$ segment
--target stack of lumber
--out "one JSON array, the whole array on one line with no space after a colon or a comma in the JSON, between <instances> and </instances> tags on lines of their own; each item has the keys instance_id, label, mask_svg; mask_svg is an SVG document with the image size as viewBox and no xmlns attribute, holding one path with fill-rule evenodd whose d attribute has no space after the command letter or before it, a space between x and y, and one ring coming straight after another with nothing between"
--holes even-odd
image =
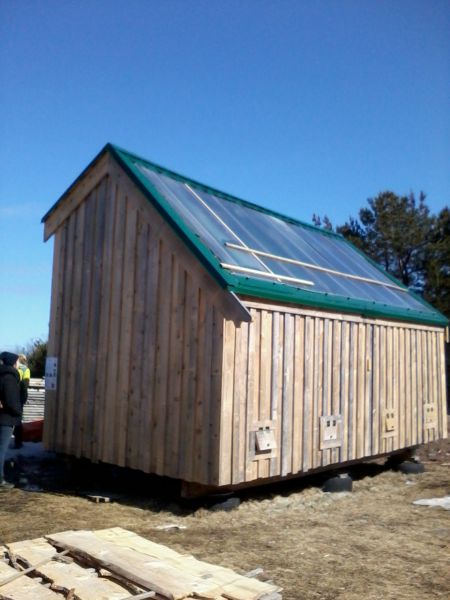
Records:
<instances>
[{"instance_id":1,"label":"stack of lumber","mask_svg":"<svg viewBox=\"0 0 450 600\"><path fill-rule=\"evenodd\" d=\"M30 422L42 419L44 418L45 398L45 384L44 379L32 378L31 377L28 389L28 400L24 407L23 418L23 422Z\"/></svg>"},{"instance_id":2,"label":"stack of lumber","mask_svg":"<svg viewBox=\"0 0 450 600\"><path fill-rule=\"evenodd\" d=\"M281 600L280 588L272 583L240 575L232 570L196 560L193 556L181 554L165 546L157 544L121 528L114 528L98 531L67 531L46 536L41 538L7 544L4 549L5 560L0 562L0 600L23 600L32 598L36 600L113 600L155 598L161 600L182 600L186 598L195 598L205 600Z\"/></svg>"}]
</instances>

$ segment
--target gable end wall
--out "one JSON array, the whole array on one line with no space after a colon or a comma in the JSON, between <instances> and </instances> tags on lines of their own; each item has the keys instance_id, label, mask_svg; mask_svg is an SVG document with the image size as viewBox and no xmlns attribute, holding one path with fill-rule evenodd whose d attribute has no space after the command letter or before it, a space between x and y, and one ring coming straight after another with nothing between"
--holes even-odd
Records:
<instances>
[{"instance_id":1,"label":"gable end wall","mask_svg":"<svg viewBox=\"0 0 450 600\"><path fill-rule=\"evenodd\" d=\"M223 322L225 318L233 318L235 300L216 283L157 212L113 160L109 157L105 175L81 198L66 201L74 207L70 212L64 200L51 217L56 224L49 345L49 356L58 357L58 390L47 392L45 443L47 448L68 454L205 484L218 484Z\"/></svg>"}]
</instances>

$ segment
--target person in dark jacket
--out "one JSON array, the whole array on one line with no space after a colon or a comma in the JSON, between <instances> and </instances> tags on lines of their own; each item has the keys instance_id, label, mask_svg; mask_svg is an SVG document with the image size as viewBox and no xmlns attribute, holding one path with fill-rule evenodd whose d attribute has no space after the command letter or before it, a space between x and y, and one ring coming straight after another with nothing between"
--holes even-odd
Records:
<instances>
[{"instance_id":1,"label":"person in dark jacket","mask_svg":"<svg viewBox=\"0 0 450 600\"><path fill-rule=\"evenodd\" d=\"M3 351L0 355L1 364L0 365L0 489L15 487L4 479L4 465L6 453L11 439L14 427L21 422L22 412L22 407L20 397L20 377L17 369L19 356L16 354Z\"/></svg>"}]
</instances>

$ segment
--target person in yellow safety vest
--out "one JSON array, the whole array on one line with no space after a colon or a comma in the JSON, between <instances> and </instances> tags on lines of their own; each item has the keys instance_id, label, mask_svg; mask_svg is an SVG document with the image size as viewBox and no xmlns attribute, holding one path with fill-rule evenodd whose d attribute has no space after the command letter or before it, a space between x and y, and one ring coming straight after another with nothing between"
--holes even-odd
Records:
<instances>
[{"instance_id":1,"label":"person in yellow safety vest","mask_svg":"<svg viewBox=\"0 0 450 600\"><path fill-rule=\"evenodd\" d=\"M23 407L27 401L28 397L28 390L30 379L30 370L27 364L27 357L23 354L19 354L19 360L18 369L20 380L20 399L23 411ZM14 430L15 448L22 448L23 444L23 428L22 422L15 426Z\"/></svg>"}]
</instances>

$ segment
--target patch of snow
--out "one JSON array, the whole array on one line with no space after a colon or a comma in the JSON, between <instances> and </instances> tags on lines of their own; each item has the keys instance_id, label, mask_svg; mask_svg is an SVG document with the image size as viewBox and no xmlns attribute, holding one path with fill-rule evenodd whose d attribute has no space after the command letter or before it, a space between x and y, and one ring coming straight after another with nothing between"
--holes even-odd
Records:
<instances>
[{"instance_id":1,"label":"patch of snow","mask_svg":"<svg viewBox=\"0 0 450 600\"><path fill-rule=\"evenodd\" d=\"M446 510L450 510L450 496L445 496L441 498L420 499L412 502L416 505L421 505L433 507L438 507L442 508Z\"/></svg>"}]
</instances>

